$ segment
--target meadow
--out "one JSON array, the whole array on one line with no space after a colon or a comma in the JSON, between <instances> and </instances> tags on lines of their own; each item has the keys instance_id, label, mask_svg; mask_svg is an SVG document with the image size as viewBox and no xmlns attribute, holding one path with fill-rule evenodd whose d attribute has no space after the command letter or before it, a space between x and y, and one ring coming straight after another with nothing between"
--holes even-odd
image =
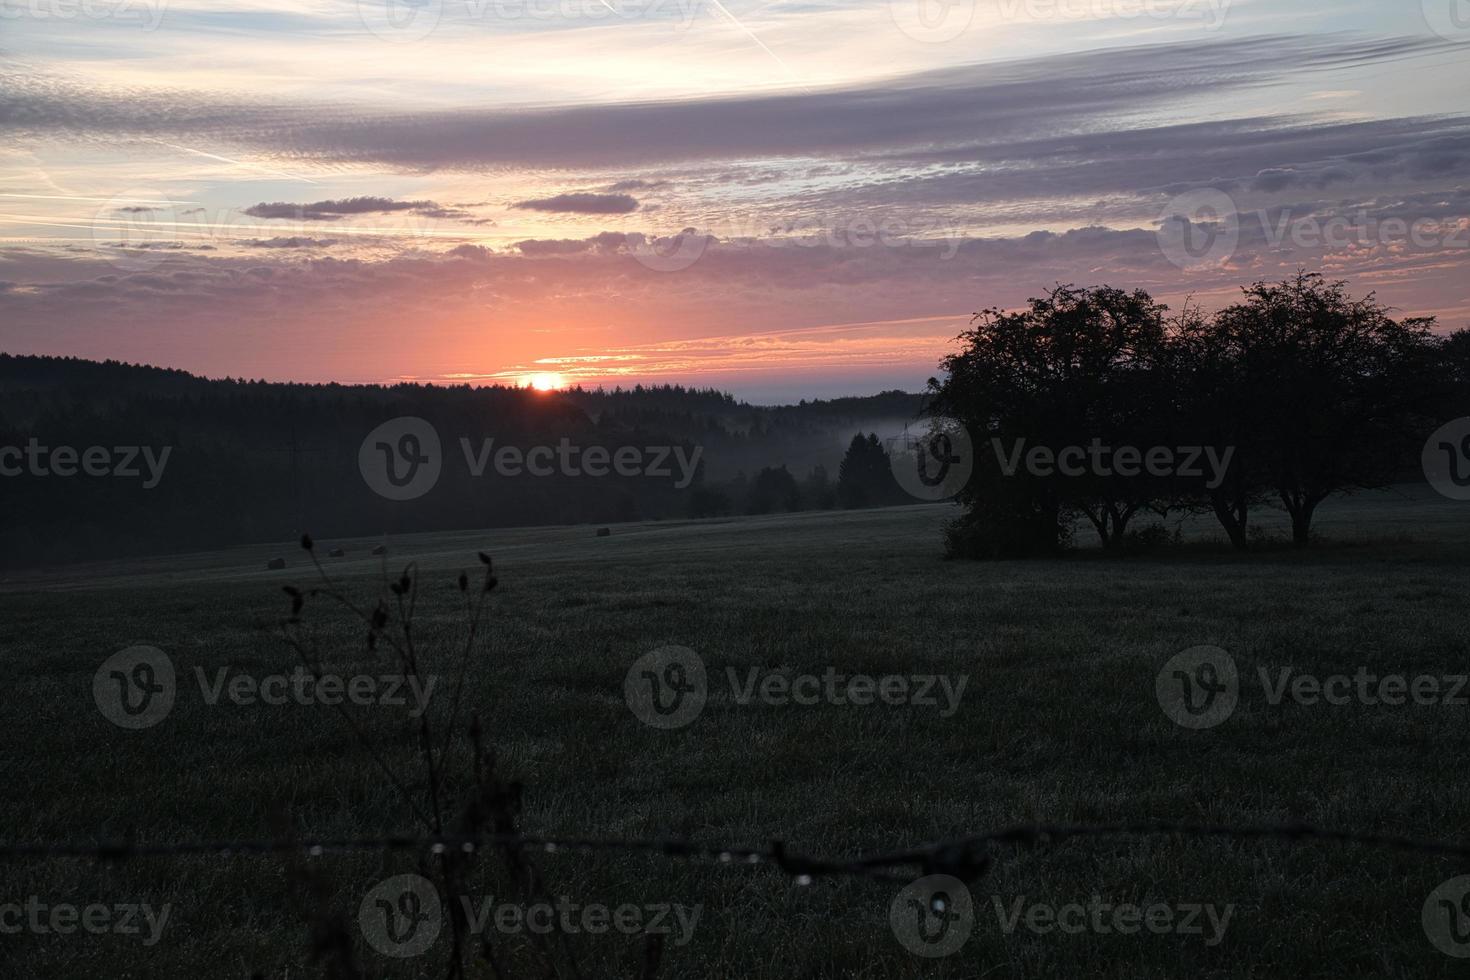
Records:
<instances>
[{"instance_id":1,"label":"meadow","mask_svg":"<svg viewBox=\"0 0 1470 980\"><path fill-rule=\"evenodd\" d=\"M1256 671L1452 677L1470 671L1470 510L1414 487L1324 504L1313 549L1291 549L1283 516L1262 512L1263 536L1252 554L1231 553L1208 520L1185 521L1177 543L1146 555L1105 559L1085 537L1065 559L983 563L942 561L939 529L955 513L945 505L612 526L605 538L587 526L410 535L388 541L387 570L419 563L418 631L434 671L450 674L464 625L456 579L484 550L496 560L492 616L471 664L466 698L506 774L524 784L522 830L546 835L687 838L721 844L784 841L794 851L844 858L1031 821L1073 823L1154 818L1232 824L1290 822L1470 842L1469 706L1270 703ZM806 886L771 870L625 854L537 854L547 892L582 903L677 903L702 909L688 943L665 943L661 977L1427 978L1463 975L1463 963L1433 946L1420 920L1427 896L1467 862L1328 843L1161 838L1075 840L1035 849L996 848L991 869L973 884L974 934L953 956L926 960L901 946L889 922L898 884L821 876ZM0 580L0 651L7 667L0 817L4 841L260 839L282 831L332 838L420 830L336 711L322 705L207 703L194 675L289 673L298 661L281 637L286 585L311 585L315 573L298 547L283 545L57 569ZM304 977L320 975L296 880L278 857L212 856L102 863L72 858L8 861L0 901L170 904L170 917L153 946L124 935L0 935L0 976L55 978ZM917 704L741 704L719 680L728 668L785 674L967 675L955 712ZM1223 935L1005 930L1003 910L1098 901L1231 907ZM93 700L93 675L107 656L138 643L166 651L180 674L178 701L159 725L131 732L109 723ZM712 676L709 704L691 725L667 731L641 723L624 700L624 679L636 659L667 644L695 650ZM1192 731L1169 720L1155 694L1156 676L1174 654L1202 644L1227 650L1241 670L1240 706L1218 727ZM328 905L355 923L363 894L384 878L416 869L414 853L329 855L308 861ZM638 977L645 947L638 937L577 934L565 940L585 977ZM381 590L385 562L358 540L317 542L317 553L345 590L370 602ZM343 674L380 672L354 624L322 608L306 612ZM378 705L352 709L394 765L415 773L414 730L401 711ZM369 976L442 976L444 940L420 958L392 960L357 940ZM500 896L492 857L475 876L476 894Z\"/></svg>"}]
</instances>

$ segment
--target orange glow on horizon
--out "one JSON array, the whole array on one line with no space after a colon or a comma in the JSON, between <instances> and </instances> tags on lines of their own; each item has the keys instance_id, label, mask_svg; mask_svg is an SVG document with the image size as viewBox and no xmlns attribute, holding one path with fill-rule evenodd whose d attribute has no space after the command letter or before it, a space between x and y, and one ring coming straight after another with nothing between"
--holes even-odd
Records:
<instances>
[{"instance_id":1,"label":"orange glow on horizon","mask_svg":"<svg viewBox=\"0 0 1470 980\"><path fill-rule=\"evenodd\" d=\"M567 385L564 378L560 373L537 373L525 377L522 381L523 385L544 392L559 390Z\"/></svg>"}]
</instances>

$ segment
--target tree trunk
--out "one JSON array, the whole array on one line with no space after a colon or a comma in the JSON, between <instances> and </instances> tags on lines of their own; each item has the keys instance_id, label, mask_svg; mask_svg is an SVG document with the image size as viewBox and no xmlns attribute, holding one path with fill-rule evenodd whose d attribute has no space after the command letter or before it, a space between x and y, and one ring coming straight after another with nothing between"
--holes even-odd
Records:
<instances>
[{"instance_id":1,"label":"tree trunk","mask_svg":"<svg viewBox=\"0 0 1470 980\"><path fill-rule=\"evenodd\" d=\"M1091 508L1081 507L1082 511L1094 528L1099 537L1102 547L1104 551L1112 551L1115 543L1110 534L1107 511L1100 506L1095 514Z\"/></svg>"},{"instance_id":2,"label":"tree trunk","mask_svg":"<svg viewBox=\"0 0 1470 980\"><path fill-rule=\"evenodd\" d=\"M1291 517L1293 542L1295 547L1304 548L1310 544L1310 530L1315 508L1324 497L1302 492L1292 492L1280 491L1280 495Z\"/></svg>"},{"instance_id":3,"label":"tree trunk","mask_svg":"<svg viewBox=\"0 0 1470 980\"><path fill-rule=\"evenodd\" d=\"M1137 512L1140 505L1132 504L1125 507L1120 511L1117 506L1109 503L1109 509L1112 515L1113 523L1113 533L1120 546L1123 542L1127 526L1131 519Z\"/></svg>"},{"instance_id":4,"label":"tree trunk","mask_svg":"<svg viewBox=\"0 0 1470 980\"><path fill-rule=\"evenodd\" d=\"M1293 514L1292 522L1293 543L1295 547L1304 548L1310 543L1310 528L1311 518L1309 514Z\"/></svg>"},{"instance_id":5,"label":"tree trunk","mask_svg":"<svg viewBox=\"0 0 1470 980\"><path fill-rule=\"evenodd\" d=\"M1211 501L1216 516L1234 548L1240 551L1248 550L1247 530L1248 512L1245 500L1238 499L1233 502L1229 501L1221 494L1212 494Z\"/></svg>"}]
</instances>

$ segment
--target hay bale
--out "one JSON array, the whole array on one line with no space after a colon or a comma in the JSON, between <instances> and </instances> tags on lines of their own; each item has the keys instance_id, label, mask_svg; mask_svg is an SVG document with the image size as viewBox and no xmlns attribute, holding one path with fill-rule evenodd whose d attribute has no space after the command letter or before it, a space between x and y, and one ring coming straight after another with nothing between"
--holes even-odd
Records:
<instances>
[{"instance_id":1,"label":"hay bale","mask_svg":"<svg viewBox=\"0 0 1470 980\"><path fill-rule=\"evenodd\" d=\"M284 558L280 557L276 557L269 560L267 566L268 570L282 570L286 568L286 562Z\"/></svg>"},{"instance_id":2,"label":"hay bale","mask_svg":"<svg viewBox=\"0 0 1470 980\"><path fill-rule=\"evenodd\" d=\"M345 556L345 550L339 547L337 548L332 548L328 553L329 557L334 558L341 558Z\"/></svg>"},{"instance_id":3,"label":"hay bale","mask_svg":"<svg viewBox=\"0 0 1470 980\"><path fill-rule=\"evenodd\" d=\"M372 555L377 556L386 555L387 550L385 545L378 545L373 548L371 552Z\"/></svg>"},{"instance_id":4,"label":"hay bale","mask_svg":"<svg viewBox=\"0 0 1470 980\"><path fill-rule=\"evenodd\" d=\"M606 527L597 528L596 535L598 537L605 537L610 536L610 528Z\"/></svg>"}]
</instances>

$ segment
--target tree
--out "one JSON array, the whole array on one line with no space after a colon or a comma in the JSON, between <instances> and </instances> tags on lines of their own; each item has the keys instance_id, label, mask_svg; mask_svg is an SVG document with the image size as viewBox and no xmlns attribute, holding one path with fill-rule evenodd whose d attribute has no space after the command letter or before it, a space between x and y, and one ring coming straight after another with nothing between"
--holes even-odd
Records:
<instances>
[{"instance_id":1,"label":"tree","mask_svg":"<svg viewBox=\"0 0 1470 980\"><path fill-rule=\"evenodd\" d=\"M690 516L694 518L704 518L724 516L731 513L732 507L729 495L722 490L702 485L697 485L693 488L690 498Z\"/></svg>"},{"instance_id":2,"label":"tree","mask_svg":"<svg viewBox=\"0 0 1470 980\"><path fill-rule=\"evenodd\" d=\"M1443 392L1440 398L1439 421L1446 421L1453 418L1470 416L1470 328L1463 328L1444 338L1441 343L1440 358L1442 365L1441 383Z\"/></svg>"},{"instance_id":3,"label":"tree","mask_svg":"<svg viewBox=\"0 0 1470 980\"><path fill-rule=\"evenodd\" d=\"M796 481L784 464L778 467L767 467L762 469L751 484L747 499L746 512L750 514L764 514L779 510L793 512L801 509L801 495Z\"/></svg>"},{"instance_id":4,"label":"tree","mask_svg":"<svg viewBox=\"0 0 1470 980\"><path fill-rule=\"evenodd\" d=\"M811 509L828 510L836 506L837 496L825 466L816 464L802 487L803 498Z\"/></svg>"},{"instance_id":5,"label":"tree","mask_svg":"<svg viewBox=\"0 0 1470 980\"><path fill-rule=\"evenodd\" d=\"M1278 283L1259 282L1243 290L1244 300L1219 312L1209 324L1192 370L1209 391L1202 415L1215 417L1213 439L1227 436L1235 441L1234 494L1238 495L1238 529L1243 535L1246 505L1252 494L1268 493L1290 514L1294 544L1306 546L1316 508L1332 494L1388 485L1395 478L1408 454L1417 449L1428 421L1436 413L1435 394L1443 369L1431 331L1433 319L1393 319L1372 293L1357 300L1346 293L1346 283L1326 281L1320 274L1303 273Z\"/></svg>"},{"instance_id":6,"label":"tree","mask_svg":"<svg viewBox=\"0 0 1470 980\"><path fill-rule=\"evenodd\" d=\"M994 546L979 545L978 552L1031 553L1056 550L1065 542L1072 515L1085 516L1107 549L1119 547L1131 519L1144 508L1161 506L1168 496L1158 477L1140 467L1137 473L1121 474L1112 466L1060 464L1064 450L1074 462L1077 446L1142 447L1165 444L1174 420L1166 321L1167 308L1141 290L1129 292L1106 286L1092 289L1061 285L1016 313L991 309L976 315L971 329L960 336L964 349L944 360L945 382L930 381L930 412L964 422L977 446L975 475L958 499L969 511L956 532L995 536ZM1030 464L1038 451L1042 465Z\"/></svg>"},{"instance_id":7,"label":"tree","mask_svg":"<svg viewBox=\"0 0 1470 980\"><path fill-rule=\"evenodd\" d=\"M1230 464L1218 478L1180 479L1174 489L1174 499L1193 509L1206 509L1213 513L1234 549L1247 549L1250 509L1266 500L1253 443L1259 431L1271 422L1252 395L1243 372L1243 362L1229 338L1217 329L1217 320L1188 305L1176 323L1171 345L1176 412L1188 442L1223 459L1228 452Z\"/></svg>"},{"instance_id":8,"label":"tree","mask_svg":"<svg viewBox=\"0 0 1470 980\"><path fill-rule=\"evenodd\" d=\"M892 476L888 452L875 434L871 433L865 437L860 434L854 436L839 467L837 498L842 507L850 509L883 505L896 501L898 490Z\"/></svg>"}]
</instances>

